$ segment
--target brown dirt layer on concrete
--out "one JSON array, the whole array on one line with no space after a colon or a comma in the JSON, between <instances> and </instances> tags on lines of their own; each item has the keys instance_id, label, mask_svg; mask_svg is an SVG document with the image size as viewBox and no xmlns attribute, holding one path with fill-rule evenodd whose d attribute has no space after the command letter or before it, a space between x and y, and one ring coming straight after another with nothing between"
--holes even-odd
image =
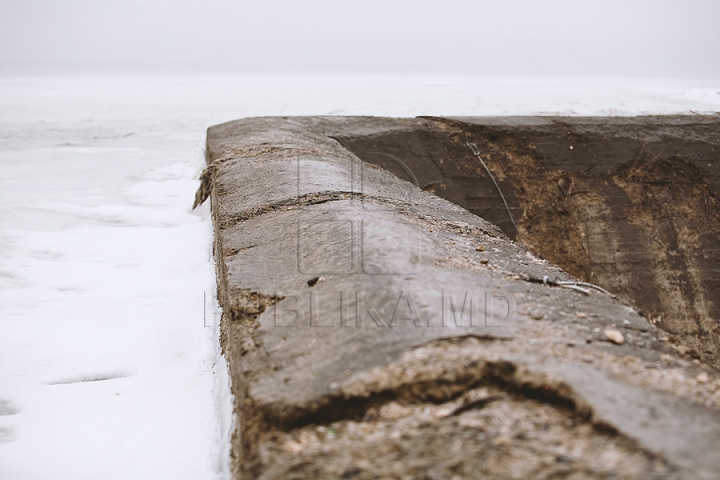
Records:
<instances>
[{"instance_id":1,"label":"brown dirt layer on concrete","mask_svg":"<svg viewBox=\"0 0 720 480\"><path fill-rule=\"evenodd\" d=\"M420 187L447 199L499 226L511 239L516 236L493 183L466 144L474 142L499 183L529 249L580 279L596 283L632 302L648 320L681 339L683 352L720 366L720 208L720 123L717 119L693 116L598 119L569 118L484 120L431 118L417 129L366 136L338 137L339 141L363 159L406 177L394 159L399 159L413 171Z\"/></svg>"}]
</instances>

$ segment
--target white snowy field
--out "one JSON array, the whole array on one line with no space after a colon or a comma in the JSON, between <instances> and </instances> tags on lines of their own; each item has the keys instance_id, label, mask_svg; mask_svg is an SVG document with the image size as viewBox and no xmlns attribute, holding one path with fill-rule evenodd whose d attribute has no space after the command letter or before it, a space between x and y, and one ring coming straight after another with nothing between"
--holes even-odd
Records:
<instances>
[{"instance_id":1,"label":"white snowy field","mask_svg":"<svg viewBox=\"0 0 720 480\"><path fill-rule=\"evenodd\" d=\"M202 299L214 296L214 267L211 254L212 232L208 206L190 211L202 166L204 137L207 126L241 117L265 115L483 115L538 114L619 115L720 111L720 80L623 80L608 78L524 79L462 76L430 77L409 76L201 75L83 73L27 74L0 70L0 478L4 480L63 479L226 479L230 404L225 367L217 348L217 318Z\"/></svg>"}]
</instances>

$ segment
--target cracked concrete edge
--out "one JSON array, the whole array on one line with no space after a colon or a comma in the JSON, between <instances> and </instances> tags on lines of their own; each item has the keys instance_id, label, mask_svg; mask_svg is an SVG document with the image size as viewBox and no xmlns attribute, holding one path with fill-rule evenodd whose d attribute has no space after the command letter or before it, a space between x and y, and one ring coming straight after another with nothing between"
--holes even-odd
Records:
<instances>
[{"instance_id":1,"label":"cracked concrete edge","mask_svg":"<svg viewBox=\"0 0 720 480\"><path fill-rule=\"evenodd\" d=\"M208 134L208 166L202 187L212 200L220 304L225 308L223 343L229 361L239 423L233 451L236 475L252 476L253 443L273 429L289 430L305 423L321 423L353 413L348 404L389 392L398 393L421 380L404 378L396 368L403 356L433 342L480 338L494 347L477 352L483 364L505 362L525 375L506 382L528 388L534 381L565 404L596 425L602 424L638 443L640 448L662 456L692 478L718 478L720 461L712 450L720 438L720 419L715 408L703 406L683 392L685 383L647 385L622 373L622 364L630 357L645 365L664 362L675 354L657 339L655 328L629 308L597 293L587 298L570 291L523 282L523 278L565 274L511 242L496 227L454 205L425 192L377 168L369 168L333 140L333 136L412 128L424 119L382 119L362 117L249 118L210 128ZM498 291L518 302L512 321L496 326L484 324L444 329L448 293L461 293ZM352 270L318 276L299 261L301 222L318 226L306 253L318 253L316 260L342 255L348 245L337 244L337 233L327 225L347 223L355 234L360 233L363 257L346 259ZM406 324L395 328L377 327L376 317L359 313L363 328L354 327L346 312L362 303L357 294L383 300L374 313L391 325L401 302L407 302ZM589 337L587 326L601 329L614 325L621 330L653 338L644 349L630 343L614 345ZM423 248L417 258L388 255L387 236L401 246L416 233ZM455 386L450 396L488 375L481 370L443 382ZM341 298L312 318L313 301L336 294ZM566 345L598 359L588 366L557 346ZM421 383L438 382L450 373L428 369ZM688 380L695 377L695 366L674 358ZM595 312L591 318L566 318L557 312ZM305 321L287 321L281 317L289 312L299 320L302 312ZM382 269L395 266L400 274L383 274ZM532 314L538 311L552 312L539 321ZM308 286L308 279L325 277L317 286ZM487 245L487 254L473 250L477 244ZM356 295L343 301L341 291Z\"/></svg>"}]
</instances>

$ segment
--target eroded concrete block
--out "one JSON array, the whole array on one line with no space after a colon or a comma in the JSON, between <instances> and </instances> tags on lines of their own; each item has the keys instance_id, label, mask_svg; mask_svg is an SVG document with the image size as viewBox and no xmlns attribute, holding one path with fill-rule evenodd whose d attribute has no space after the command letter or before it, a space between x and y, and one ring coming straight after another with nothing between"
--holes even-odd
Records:
<instances>
[{"instance_id":1,"label":"eroded concrete block","mask_svg":"<svg viewBox=\"0 0 720 480\"><path fill-rule=\"evenodd\" d=\"M499 228L462 208L414 185L441 179L418 146L408 147L427 168L416 175L405 160L383 169L361 160L342 145L363 138L415 135L419 128L433 128L430 120L326 117L245 119L213 127L208 132L208 165L197 201L211 195L220 303L223 307L222 343L230 366L238 427L233 438L233 471L237 478L602 478L718 478L720 462L716 447L720 439L720 381L714 369L684 359L664 341L665 334L627 305L596 290L586 293L545 283L573 278L508 238ZM603 332L610 327L623 333L623 344L611 343Z\"/></svg>"}]
</instances>

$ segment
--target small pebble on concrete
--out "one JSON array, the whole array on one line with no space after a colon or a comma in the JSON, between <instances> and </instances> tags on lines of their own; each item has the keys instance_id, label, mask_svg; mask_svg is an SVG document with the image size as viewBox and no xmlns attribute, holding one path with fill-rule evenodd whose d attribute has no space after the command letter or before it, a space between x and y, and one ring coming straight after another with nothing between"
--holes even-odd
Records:
<instances>
[{"instance_id":1,"label":"small pebble on concrete","mask_svg":"<svg viewBox=\"0 0 720 480\"><path fill-rule=\"evenodd\" d=\"M605 337L610 341L618 345L622 345L624 342L624 336L619 330L615 329L607 328L604 332Z\"/></svg>"}]
</instances>

